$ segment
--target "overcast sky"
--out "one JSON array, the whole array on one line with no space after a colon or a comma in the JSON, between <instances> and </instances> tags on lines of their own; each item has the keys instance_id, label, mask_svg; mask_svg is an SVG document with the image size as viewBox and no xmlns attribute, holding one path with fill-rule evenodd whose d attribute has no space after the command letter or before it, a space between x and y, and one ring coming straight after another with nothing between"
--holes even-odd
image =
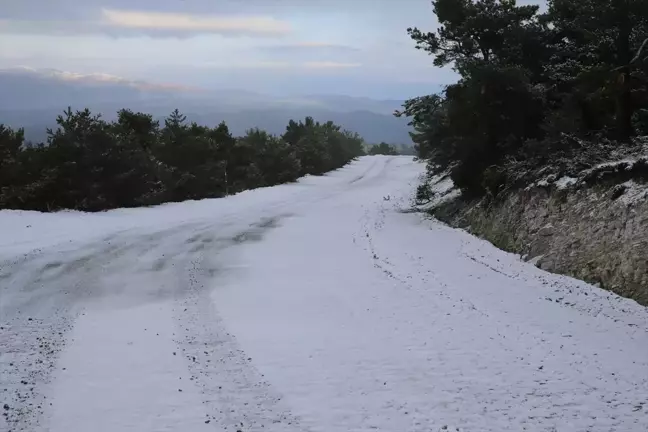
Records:
<instances>
[{"instance_id":1,"label":"overcast sky","mask_svg":"<svg viewBox=\"0 0 648 432\"><path fill-rule=\"evenodd\" d=\"M318 93L343 94L381 98L403 98L436 91L438 86L455 80L454 72L431 67L432 59L424 53L416 50L405 32L410 25L431 31L437 25L429 0L0 0L0 67L27 66L35 68L50 68L81 73L104 73L159 83L169 83L211 88L244 89L282 95Z\"/></svg>"}]
</instances>

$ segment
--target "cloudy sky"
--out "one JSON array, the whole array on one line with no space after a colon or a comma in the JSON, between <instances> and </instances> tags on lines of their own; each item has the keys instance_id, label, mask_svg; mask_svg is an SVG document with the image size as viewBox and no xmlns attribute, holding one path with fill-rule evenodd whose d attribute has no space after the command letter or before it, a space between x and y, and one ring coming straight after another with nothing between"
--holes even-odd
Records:
<instances>
[{"instance_id":1,"label":"cloudy sky","mask_svg":"<svg viewBox=\"0 0 648 432\"><path fill-rule=\"evenodd\" d=\"M432 30L436 23L429 0L0 0L0 67L28 66L35 68L50 68L81 73L108 73L131 79L223 89L244 89L281 95L327 93L384 98L403 98L430 92L455 79L454 72L432 68L432 58L414 48L405 30L410 26Z\"/></svg>"}]
</instances>

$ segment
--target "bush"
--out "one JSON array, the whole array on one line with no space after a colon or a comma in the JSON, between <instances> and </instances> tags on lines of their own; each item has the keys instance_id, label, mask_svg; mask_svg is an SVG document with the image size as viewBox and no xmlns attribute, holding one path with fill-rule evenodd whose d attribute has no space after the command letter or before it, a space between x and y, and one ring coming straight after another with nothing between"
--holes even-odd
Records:
<instances>
[{"instance_id":1,"label":"bush","mask_svg":"<svg viewBox=\"0 0 648 432\"><path fill-rule=\"evenodd\" d=\"M424 204L431 201L434 194L428 182L424 182L418 186L416 191L415 200L417 204Z\"/></svg>"}]
</instances>

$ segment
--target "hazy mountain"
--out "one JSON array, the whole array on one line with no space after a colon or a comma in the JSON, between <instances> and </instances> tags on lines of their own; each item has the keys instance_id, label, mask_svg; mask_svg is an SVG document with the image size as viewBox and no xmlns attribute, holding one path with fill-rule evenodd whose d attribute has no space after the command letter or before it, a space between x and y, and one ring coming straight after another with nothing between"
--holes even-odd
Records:
<instances>
[{"instance_id":1,"label":"hazy mountain","mask_svg":"<svg viewBox=\"0 0 648 432\"><path fill-rule=\"evenodd\" d=\"M357 98L341 95L314 95L280 98L242 90L206 90L189 87L164 85L128 80L110 75L98 74L78 74L53 70L18 69L0 70L0 122L16 127L25 127L28 139L39 141L45 139L45 128L55 126L55 119L68 105L75 109L88 108L110 120L114 118L117 110L123 108L150 113L161 119L177 107L186 114L188 119L202 124L213 125L225 120L234 134L238 135L253 127L258 127L276 134L282 133L289 119L302 119L306 116L311 116L320 121L332 120L345 128L361 134L368 142L410 143L408 121L393 117L393 111L399 108L403 101Z\"/></svg>"}]
</instances>

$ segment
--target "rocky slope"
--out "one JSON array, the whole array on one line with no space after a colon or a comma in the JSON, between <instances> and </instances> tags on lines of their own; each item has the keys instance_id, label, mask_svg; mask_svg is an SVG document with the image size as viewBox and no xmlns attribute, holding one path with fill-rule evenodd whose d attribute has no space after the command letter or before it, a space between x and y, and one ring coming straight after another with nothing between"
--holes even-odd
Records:
<instances>
[{"instance_id":1,"label":"rocky slope","mask_svg":"<svg viewBox=\"0 0 648 432\"><path fill-rule=\"evenodd\" d=\"M435 217L455 227L461 227L490 241L502 249L520 254L523 259L531 261L542 269L579 278L633 299L648 306L648 182L646 176L648 159L645 155L599 164L571 176L552 173L526 187L505 194L497 200L463 201L455 191L448 187L448 178L432 178L432 190L437 192L433 200L427 206Z\"/></svg>"}]
</instances>

